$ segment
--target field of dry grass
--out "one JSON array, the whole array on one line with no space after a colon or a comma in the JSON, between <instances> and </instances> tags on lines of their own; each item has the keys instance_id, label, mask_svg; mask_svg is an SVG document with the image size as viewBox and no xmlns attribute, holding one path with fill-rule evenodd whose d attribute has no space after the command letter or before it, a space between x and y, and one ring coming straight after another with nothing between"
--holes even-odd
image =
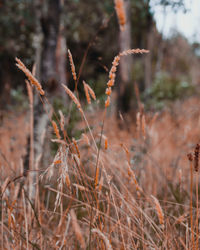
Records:
<instances>
[{"instance_id":1,"label":"field of dry grass","mask_svg":"<svg viewBox=\"0 0 200 250\"><path fill-rule=\"evenodd\" d=\"M194 168L198 169L200 114L199 108L200 101L196 98L191 98L182 102L178 101L173 104L173 108L165 110L159 113L152 113L139 109L134 117L121 118L120 127L110 105L111 88L114 84L115 74L119 59L115 57L109 76L109 80L106 92L107 96L104 110L96 110L92 100L90 112L82 109L81 103L75 93L64 87L67 93L76 105L82 119L77 125L77 129L85 131L79 139L69 138L67 132L66 119L61 112L54 110L58 120L52 121L49 125L54 133L49 143L58 145L57 154L48 156L53 160L48 166L45 161L36 160L27 176L23 175L23 160L25 156L27 136L31 133L29 114L20 115L11 113L5 113L1 122L0 133L1 201L1 249L198 249L199 232L198 189L198 172ZM45 94L33 75L18 61L19 66L29 78L30 83L35 84L45 103ZM85 82L86 99L91 101L89 97L96 98ZM73 77L76 82L75 69L71 60Z\"/></svg>"}]
</instances>

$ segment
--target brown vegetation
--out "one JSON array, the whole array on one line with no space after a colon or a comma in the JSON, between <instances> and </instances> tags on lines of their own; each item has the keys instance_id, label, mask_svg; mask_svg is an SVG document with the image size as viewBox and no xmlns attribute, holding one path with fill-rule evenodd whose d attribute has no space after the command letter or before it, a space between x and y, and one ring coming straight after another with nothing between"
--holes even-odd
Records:
<instances>
[{"instance_id":1,"label":"brown vegetation","mask_svg":"<svg viewBox=\"0 0 200 250\"><path fill-rule=\"evenodd\" d=\"M85 131L79 139L69 138L63 113L59 111L60 119L56 116L56 121L51 121L56 138L51 141L59 146L51 165L46 166L41 164L38 169L39 160L35 159L35 167L29 171L29 175L23 175L23 158L25 154L25 144L29 131L29 120L19 116L14 123L10 119L10 115L5 113L0 132L1 196L1 249L71 249L164 249L198 249L199 232L198 217L198 175L199 153L199 129L200 115L198 107L200 100L192 98L182 103L178 102L174 104L173 113L167 110L159 114L145 113L138 102L140 109L136 116L136 122L129 123L121 117L123 124L123 129L119 129L116 121L109 108L111 89L114 83L116 69L120 56L135 53L147 52L143 50L132 50L120 53L114 60L109 76L108 88L106 92L108 97L105 110L91 113L84 112L80 101L76 95L63 84L64 89L78 108L83 119L77 126ZM41 95L42 87L21 62L17 59L19 68L23 70L31 82L37 83L37 89ZM37 187L33 200L28 197L33 187ZM88 85L84 82L85 90L89 92L94 99L94 94ZM37 175L36 182L32 180L31 171L36 171ZM196 190L193 184L193 175L196 179ZM72 70L73 76L75 71L73 65ZM188 160L186 155L191 152Z\"/></svg>"}]
</instances>

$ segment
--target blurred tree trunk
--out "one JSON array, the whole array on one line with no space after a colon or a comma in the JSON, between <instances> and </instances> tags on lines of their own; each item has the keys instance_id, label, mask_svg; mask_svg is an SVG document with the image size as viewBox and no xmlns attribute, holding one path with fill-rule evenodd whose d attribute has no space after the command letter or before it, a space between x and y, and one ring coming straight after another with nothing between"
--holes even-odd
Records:
<instances>
[{"instance_id":1,"label":"blurred tree trunk","mask_svg":"<svg viewBox=\"0 0 200 250\"><path fill-rule=\"evenodd\" d=\"M67 99L67 96L65 92L63 91L61 83L65 85L67 84L66 68L67 48L67 44L66 39L64 35L64 15L63 11L64 7L64 1L62 0L61 3L61 9L60 20L58 38L56 52L56 61L58 76L59 77L58 80L59 81L58 88L59 93L61 93L62 97L62 98L66 103Z\"/></svg>"},{"instance_id":2,"label":"blurred tree trunk","mask_svg":"<svg viewBox=\"0 0 200 250\"><path fill-rule=\"evenodd\" d=\"M61 5L61 0L47 0L43 1L39 0L35 0L35 13L37 17L36 40L37 49L36 54L36 76L41 83L49 100L51 100L55 93L59 88L60 80L66 84L65 72L65 60L63 59L63 55L64 51L62 51L65 41L60 31ZM25 172L30 169L33 170L38 170L41 159L44 155L44 148L47 148L44 144L44 140L47 130L47 126L49 122L50 108L49 104L45 102L45 109L38 96L39 95L35 95L34 102L34 164L31 166L25 163ZM36 194L35 187L29 192L32 202ZM30 181L35 182L37 179L37 171L32 173L33 175ZM58 38L60 41L60 48L58 45ZM49 140L48 143L49 146Z\"/></svg>"},{"instance_id":3,"label":"blurred tree trunk","mask_svg":"<svg viewBox=\"0 0 200 250\"><path fill-rule=\"evenodd\" d=\"M60 14L60 1L58 0L47 0L46 3L46 10L43 11L41 18L41 24L43 35L42 53L41 56L42 60L41 61L41 81L44 86L44 88L51 92L57 88L58 84L58 75L56 71L56 53L57 41L59 32Z\"/></svg>"},{"instance_id":4,"label":"blurred tree trunk","mask_svg":"<svg viewBox=\"0 0 200 250\"><path fill-rule=\"evenodd\" d=\"M130 56L123 56L125 57L121 57L120 61L119 70L118 92L117 103L117 112L125 112L129 111L130 107L131 92L130 89L131 77L132 57ZM119 43L120 51L123 51L131 48L131 30L130 9L130 0L124 0L124 7L126 15L126 21L123 31L121 28L120 30L119 39Z\"/></svg>"},{"instance_id":5,"label":"blurred tree trunk","mask_svg":"<svg viewBox=\"0 0 200 250\"><path fill-rule=\"evenodd\" d=\"M39 19L38 28L38 32L41 33L39 36L43 35L41 45L38 46L38 57L39 65L37 75L40 80L43 87L49 99L55 92L58 88L58 82L59 78L58 73L56 67L56 50L59 32L60 16L60 1L56 0L47 0L44 2L40 0L37 0L37 15ZM35 132L34 136L35 140L35 159L39 158L38 157L43 151L42 149L43 145L41 142L41 137L42 133L46 130L49 120L48 116L44 110L44 108L39 99L40 98L35 98L34 116L34 120ZM49 107L46 104L47 112Z\"/></svg>"}]
</instances>

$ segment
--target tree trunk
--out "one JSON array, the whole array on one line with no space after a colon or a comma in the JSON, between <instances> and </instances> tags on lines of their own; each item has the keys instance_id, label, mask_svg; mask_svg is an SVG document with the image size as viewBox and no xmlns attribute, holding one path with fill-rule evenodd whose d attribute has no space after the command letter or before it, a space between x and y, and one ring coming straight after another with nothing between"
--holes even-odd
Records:
<instances>
[{"instance_id":1,"label":"tree trunk","mask_svg":"<svg viewBox=\"0 0 200 250\"><path fill-rule=\"evenodd\" d=\"M130 90L131 76L132 58L131 56L121 57L119 68L119 78L118 87L117 108L117 112L127 112L130 108L131 91ZM124 0L124 7L126 15L126 23L123 30L120 30L119 39L120 52L131 48L131 31L130 10L130 0Z\"/></svg>"},{"instance_id":2,"label":"tree trunk","mask_svg":"<svg viewBox=\"0 0 200 250\"><path fill-rule=\"evenodd\" d=\"M36 56L36 76L39 80L41 82L42 86L45 91L45 95L48 96L49 101L54 94L58 87L59 80L59 75L57 70L56 59L56 51L59 32L60 16L60 0L46 0L45 2L40 0L35 0L35 11L38 21L36 31L37 29L36 36L37 49ZM32 175L29 182L34 183L38 181L38 170L40 162L44 152L44 140L46 132L49 119L47 112L50 113L50 107L48 103L45 103L45 109L38 96L39 95L35 95L34 102L34 163L31 170L35 170L30 172ZM30 198L32 202L37 195L38 188L37 190L34 185L31 185L34 187L29 191ZM25 165L24 173L29 170L29 166ZM30 138L27 140L30 141Z\"/></svg>"},{"instance_id":3,"label":"tree trunk","mask_svg":"<svg viewBox=\"0 0 200 250\"><path fill-rule=\"evenodd\" d=\"M59 76L58 81L59 81L58 88L59 93L61 93L63 101L65 101L66 102L68 97L67 96L65 92L63 91L61 83L62 84L67 85L66 66L67 45L65 36L64 35L64 20L63 22L64 17L64 13L62 12L60 15L60 21L58 38L56 52L56 61L58 76ZM64 4L64 3L65 2L61 1L61 6L63 10Z\"/></svg>"},{"instance_id":4,"label":"tree trunk","mask_svg":"<svg viewBox=\"0 0 200 250\"><path fill-rule=\"evenodd\" d=\"M60 1L58 0L47 0L47 7L46 11L42 15L41 20L41 24L43 35L42 53L41 58L42 56L41 65L41 82L45 88L50 93L54 91L58 86L58 79L59 81L58 75L56 69L56 53L57 41L59 32L60 14Z\"/></svg>"}]
</instances>

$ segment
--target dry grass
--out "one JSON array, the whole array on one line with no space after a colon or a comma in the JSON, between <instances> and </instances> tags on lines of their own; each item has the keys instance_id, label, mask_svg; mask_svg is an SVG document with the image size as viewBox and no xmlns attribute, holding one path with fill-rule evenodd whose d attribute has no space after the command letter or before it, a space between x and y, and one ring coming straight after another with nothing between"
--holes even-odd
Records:
<instances>
[{"instance_id":1,"label":"dry grass","mask_svg":"<svg viewBox=\"0 0 200 250\"><path fill-rule=\"evenodd\" d=\"M198 99L191 98L183 103L175 103L172 111L167 110L159 114L145 113L140 104L140 109L133 120L128 121L128 117L124 120L123 129L119 129L116 121L108 106L102 111L84 112L80 100L64 85L65 90L80 111L83 120L77 125L87 131L78 139L68 138L64 115L60 112L60 121L52 122L52 129L56 135L56 139L52 139L53 143L58 143L58 150L55 156L52 156L52 165L39 165L39 181L34 183L29 182L30 174L23 176L23 156L25 152L26 136L30 133L29 122L24 116L16 118L13 124L13 115L6 114L0 129L1 199L1 249L146 249L198 249L199 232L198 225L198 174L195 170L199 156L196 145L199 141L200 113L198 107L200 103ZM109 76L109 83L106 93L110 100L111 88L114 84L117 62L115 57ZM29 198L30 185L36 185L38 189L37 201L33 203ZM187 155L190 151L192 156L188 162ZM131 53L123 51L120 56ZM192 183L195 175L196 184ZM42 87L37 91L41 92ZM26 75L27 70L23 70Z\"/></svg>"}]
</instances>

